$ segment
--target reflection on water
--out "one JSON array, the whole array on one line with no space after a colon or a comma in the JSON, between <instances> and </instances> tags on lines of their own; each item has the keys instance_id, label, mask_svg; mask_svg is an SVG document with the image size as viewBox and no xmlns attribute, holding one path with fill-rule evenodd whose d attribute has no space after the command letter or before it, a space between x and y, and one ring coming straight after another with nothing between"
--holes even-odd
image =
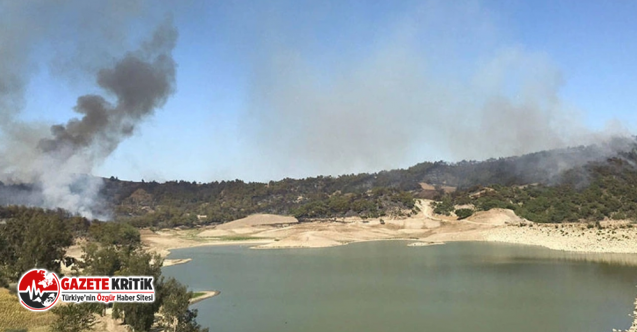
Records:
<instances>
[{"instance_id":1,"label":"reflection on water","mask_svg":"<svg viewBox=\"0 0 637 332\"><path fill-rule=\"evenodd\" d=\"M482 243L453 243L439 246L407 247L408 242L387 241L354 244L340 247L318 249L252 250L245 247L200 247L174 251L170 258L194 258L191 263L164 268L164 273L175 277L195 290L220 289L222 295L195 305L200 313L199 322L213 331L485 331L493 332L504 331L609 331L613 328L627 328L633 320L629 317L637 291L637 256L621 254L586 254L555 251L537 247Z\"/></svg>"},{"instance_id":2,"label":"reflection on water","mask_svg":"<svg viewBox=\"0 0 637 332\"><path fill-rule=\"evenodd\" d=\"M551 250L530 250L534 246L511 246L505 250L496 249L489 252L493 263L498 263L498 259L503 261L500 263L509 263L515 261L523 261L527 260L538 261L543 261L550 263L562 264L566 261L592 262L596 263L616 265L634 266L637 267L637 254L603 253L592 253L574 252Z\"/></svg>"}]
</instances>

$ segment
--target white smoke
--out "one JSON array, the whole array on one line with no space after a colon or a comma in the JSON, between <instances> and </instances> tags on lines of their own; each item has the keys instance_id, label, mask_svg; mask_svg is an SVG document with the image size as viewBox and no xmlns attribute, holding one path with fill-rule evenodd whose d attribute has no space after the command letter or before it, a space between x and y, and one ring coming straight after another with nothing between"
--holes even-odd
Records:
<instances>
[{"instance_id":1,"label":"white smoke","mask_svg":"<svg viewBox=\"0 0 637 332\"><path fill-rule=\"evenodd\" d=\"M263 19L263 44L255 53L261 55L255 61L249 109L244 116L244 127L248 142L262 169L271 171L270 177L301 177L316 174L340 174L403 167L434 158L455 161L517 155L548 149L589 144L624 134L625 130L594 133L583 124L581 113L559 95L565 81L557 65L544 53L507 40L499 30L489 11L475 2L450 2L428 1L370 33L374 38L366 41L357 53L345 48L342 56L334 56L325 61L320 55L330 55L333 50L310 48L297 31L309 32L304 37L318 33L320 19L305 19L307 26L288 26L288 16L271 14L283 10L279 7L266 11L269 16ZM350 44L345 41L342 45L361 45L360 35L354 33ZM348 36L350 31L339 31L339 35ZM273 25L271 16L281 19Z\"/></svg>"},{"instance_id":2,"label":"white smoke","mask_svg":"<svg viewBox=\"0 0 637 332\"><path fill-rule=\"evenodd\" d=\"M138 30L149 35L131 51L128 44L133 22L142 23L155 16L146 1L126 1L116 0L96 3L81 1L69 1L58 4L46 1L4 2L0 4L0 106L0 180L5 184L30 184L32 191L18 191L0 185L0 204L6 203L35 205L51 208L62 208L89 218L108 218L108 211L102 207L98 194L103 180L88 175L116 149L120 142L133 134L138 123L153 114L154 110L162 106L174 91L176 65L171 55L178 34L169 18L161 24L153 23L154 31ZM57 51L47 60L52 66L50 72L60 78L69 78L96 86L104 92L104 96L90 94L79 97L74 111L79 115L66 123L53 125L22 121L19 115L24 106L25 88L38 62L30 56L46 44ZM69 33L75 35L73 39L68 38Z\"/></svg>"}]
</instances>

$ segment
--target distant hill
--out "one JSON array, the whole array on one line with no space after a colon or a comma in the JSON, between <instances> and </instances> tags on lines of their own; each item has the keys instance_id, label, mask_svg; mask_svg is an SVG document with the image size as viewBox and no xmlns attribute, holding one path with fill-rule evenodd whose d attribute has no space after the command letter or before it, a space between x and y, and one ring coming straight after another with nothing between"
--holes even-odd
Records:
<instances>
[{"instance_id":1,"label":"distant hill","mask_svg":"<svg viewBox=\"0 0 637 332\"><path fill-rule=\"evenodd\" d=\"M541 188L563 188L567 186L578 192L588 187L592 179L598 179L598 173L609 167L614 170L615 177L626 175L624 180L637 184L637 178L632 178L635 145L635 141L618 140L606 144L545 151L520 156L478 161L464 161L456 163L426 162L404 169L338 176L321 176L302 179L286 179L264 183L247 183L240 180L215 182L203 184L183 181L170 181L166 183L121 181L115 178L105 179L101 192L106 208L112 211L115 219L126 220L138 226L169 226L220 223L238 219L254 213L264 213L293 215L301 220L308 219L350 216L373 217L413 213L415 197L445 198L450 202L470 203L474 200L468 195L481 187L494 187L497 194L504 195L494 207L513 207L516 201L502 189L538 183ZM0 182L0 204L19 204L38 205L38 196L30 185L5 185ZM624 161L622 168L615 167L619 161ZM478 205L480 209L488 209L490 205ZM529 218L529 213L518 211Z\"/></svg>"},{"instance_id":2,"label":"distant hill","mask_svg":"<svg viewBox=\"0 0 637 332\"><path fill-rule=\"evenodd\" d=\"M585 164L570 168L562 172L549 183L540 182L527 185L505 185L494 184L486 188L480 186L439 196L440 202L436 208L436 212L448 214L454 210L454 206L472 204L476 210L489 210L493 208L505 208L514 210L517 215L536 222L596 222L609 219L637 221L637 150L632 150L618 153L614 156L603 160L591 161Z\"/></svg>"}]
</instances>

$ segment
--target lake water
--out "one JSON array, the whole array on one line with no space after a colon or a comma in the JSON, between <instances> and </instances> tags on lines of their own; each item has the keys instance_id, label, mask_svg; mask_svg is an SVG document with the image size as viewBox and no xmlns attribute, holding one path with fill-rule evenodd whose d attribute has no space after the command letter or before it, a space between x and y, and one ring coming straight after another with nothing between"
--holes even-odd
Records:
<instances>
[{"instance_id":1,"label":"lake water","mask_svg":"<svg viewBox=\"0 0 637 332\"><path fill-rule=\"evenodd\" d=\"M637 268L633 266L595 262L588 259L615 260L634 259L634 256L569 254L537 247L482 243L455 243L424 247L408 247L404 241L381 241L352 244L346 246L317 249L252 250L242 246L204 247L175 250L169 258L193 258L190 263L163 268L165 276L173 276L194 290L221 290L221 295L193 305L199 312L198 322L213 332L258 331L296 332L377 331L461 331L484 332L514 331L519 332L558 331L597 332L628 328L632 321L633 303L637 294Z\"/></svg>"}]
</instances>

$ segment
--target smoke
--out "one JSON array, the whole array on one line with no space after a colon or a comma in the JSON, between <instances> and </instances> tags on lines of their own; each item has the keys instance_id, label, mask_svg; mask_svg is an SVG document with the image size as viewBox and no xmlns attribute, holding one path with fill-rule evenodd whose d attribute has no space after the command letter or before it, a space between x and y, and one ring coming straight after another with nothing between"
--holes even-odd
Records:
<instances>
[{"instance_id":1,"label":"smoke","mask_svg":"<svg viewBox=\"0 0 637 332\"><path fill-rule=\"evenodd\" d=\"M2 120L0 128L0 181L9 184L32 183L30 190L18 190L14 188L0 187L1 203L18 203L63 208L90 218L97 217L109 217L98 196L102 183L101 179L87 175L116 149L120 142L133 134L137 125L165 103L167 99L175 90L175 74L176 66L171 53L177 40L177 32L170 19L165 20L137 50L125 53L117 60L106 61L101 57L93 57L110 47L110 52L126 47L123 41L111 37L119 35L123 27L115 25L112 30L101 30L106 23L97 18L93 23L85 21L88 17L82 16L82 24L89 24L93 28L78 31L80 44L74 46L80 53L62 52L70 58L82 59L73 70L55 55L50 62L59 64L55 71L70 78L93 74L96 86L103 90L104 95L90 94L79 97L73 111L79 115L66 123L49 126L42 123L24 122L18 116L24 104L24 91L35 63L28 58L33 51L32 42L56 39L55 31L64 30L57 20L51 19L34 28L22 27L28 31L17 35L10 35L21 31L0 31L0 52L7 53L0 56L0 115ZM104 15L121 23L126 22L125 17L129 17L131 8L138 10L143 2L131 2L118 7L110 16L107 10ZM29 11L23 7L5 4L15 21L5 25L14 29ZM61 17L78 9L71 6L88 7L92 5L69 2L68 7L51 9ZM93 40L94 48L88 47L88 37L104 37ZM77 13L88 15L93 8L84 8ZM52 33L43 32L42 28L50 28ZM6 50L13 43L16 48ZM116 1L107 5L118 5Z\"/></svg>"},{"instance_id":2,"label":"smoke","mask_svg":"<svg viewBox=\"0 0 637 332\"><path fill-rule=\"evenodd\" d=\"M139 54L128 54L111 68L100 70L97 75L97 84L107 92L115 96L117 103L111 104L104 97L97 95L85 95L78 98L74 111L82 115L81 119L73 119L64 125L55 125L50 128L53 138L42 139L38 146L40 150L59 159L66 160L87 148L92 147L96 149L94 153L96 158L103 159L113 151L122 139L131 135L134 131L136 124L164 104L168 96L174 91L175 75L175 64L170 54L175 44L177 33L171 26L162 26L155 33L152 40L144 45Z\"/></svg>"},{"instance_id":3,"label":"smoke","mask_svg":"<svg viewBox=\"0 0 637 332\"><path fill-rule=\"evenodd\" d=\"M263 46L257 53L265 56L255 60L251 98L244 125L248 143L263 161L263 169L277 170L270 175L303 177L312 174L339 174L409 166L422 161L442 159L455 161L519 155L542 150L589 144L607 139L622 132L596 133L585 127L581 113L560 96L565 80L557 65L544 53L510 41L487 9L474 2L454 3L431 1L405 15L394 15L393 21L384 23L382 30L371 24L367 35L338 30L344 45L364 45L335 56L326 50L309 47L295 31L314 31L319 26L290 27L285 19L264 29ZM309 23L320 20L303 18Z\"/></svg>"},{"instance_id":4,"label":"smoke","mask_svg":"<svg viewBox=\"0 0 637 332\"><path fill-rule=\"evenodd\" d=\"M364 12L352 2L340 7L341 1L308 3L296 8L297 2L226 3L222 8L230 8L223 37L224 49L235 47L239 67L251 69L245 101L247 106L239 121L240 147L249 150L244 165L249 175L258 164L260 179L369 171L409 166L425 160L445 159L453 161L509 156L549 149L598 143L604 153L613 151L618 144L605 144L613 136L625 136L625 129L612 127L602 132L593 132L583 122L581 112L560 95L567 80L549 55L514 41L495 15L475 1L425 1L414 7L406 1L384 16L371 13L385 10L383 4ZM137 126L165 103L175 88L175 63L171 55L178 34L170 21L156 29L159 12L157 3L143 0L65 1L0 1L0 181L13 187L0 186L0 203L19 202L50 207L61 207L88 217L103 216L98 197L102 180L88 176L127 138L134 134ZM92 93L79 97L73 110L76 118L54 125L38 121L25 121L20 117L28 101L29 81L40 70ZM575 163L571 157L556 161L558 170L566 169Z\"/></svg>"}]
</instances>

